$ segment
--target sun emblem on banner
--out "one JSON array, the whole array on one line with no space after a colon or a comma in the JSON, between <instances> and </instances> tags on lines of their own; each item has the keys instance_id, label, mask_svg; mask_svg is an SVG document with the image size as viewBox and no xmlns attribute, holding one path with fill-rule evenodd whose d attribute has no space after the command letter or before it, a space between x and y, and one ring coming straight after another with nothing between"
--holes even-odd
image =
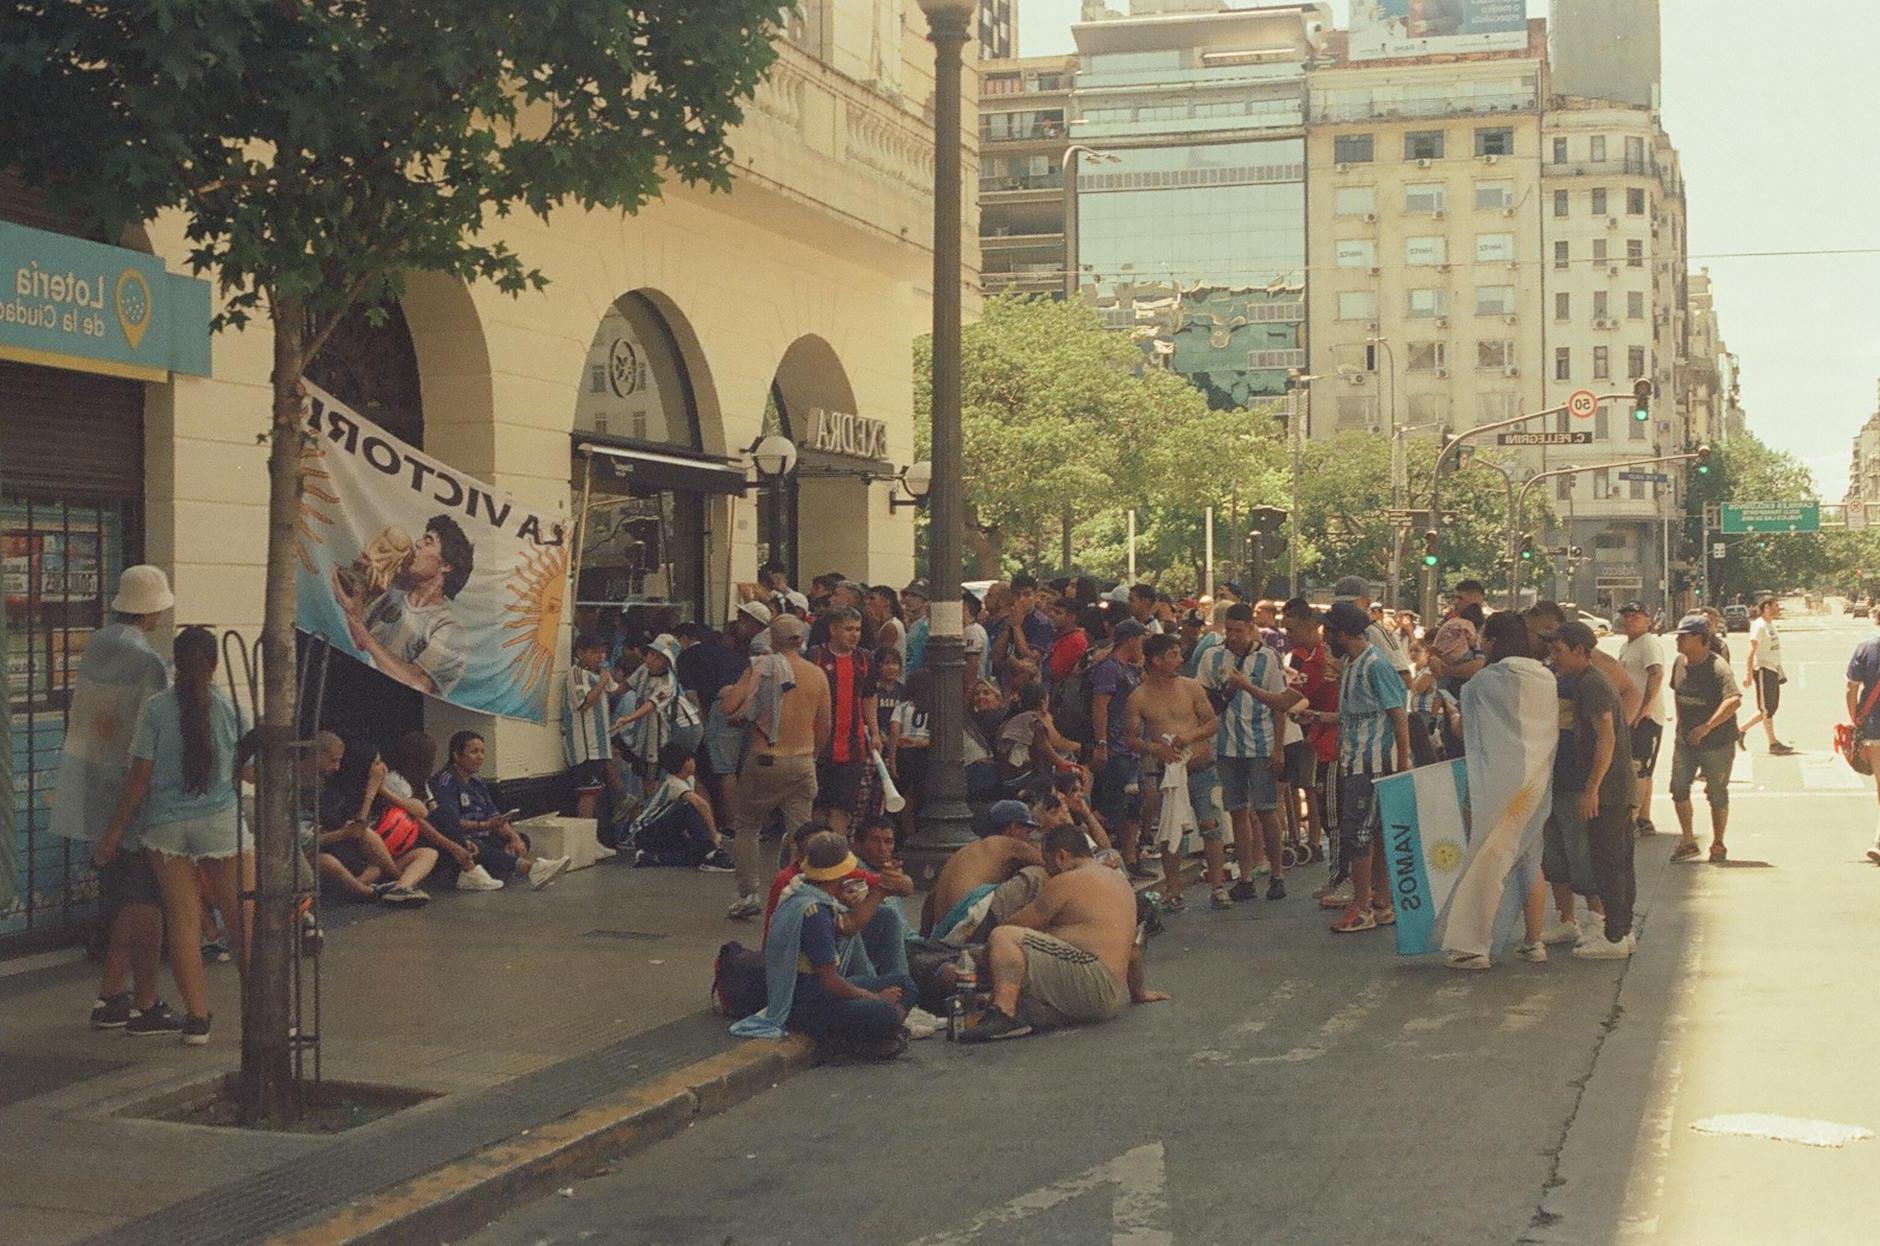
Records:
<instances>
[{"instance_id":1,"label":"sun emblem on banner","mask_svg":"<svg viewBox=\"0 0 1880 1246\"><path fill-rule=\"evenodd\" d=\"M508 663L512 684L528 697L547 684L554 662L560 628L568 564L566 544L527 552L506 585L511 598L502 608L508 617L501 626L505 631L516 633L503 642L503 648L516 650Z\"/></svg>"},{"instance_id":2,"label":"sun emblem on banner","mask_svg":"<svg viewBox=\"0 0 1880 1246\"><path fill-rule=\"evenodd\" d=\"M1455 839L1443 839L1433 842L1428 851L1428 861L1431 868L1442 873L1450 873L1460 866L1463 856L1462 846Z\"/></svg>"}]
</instances>

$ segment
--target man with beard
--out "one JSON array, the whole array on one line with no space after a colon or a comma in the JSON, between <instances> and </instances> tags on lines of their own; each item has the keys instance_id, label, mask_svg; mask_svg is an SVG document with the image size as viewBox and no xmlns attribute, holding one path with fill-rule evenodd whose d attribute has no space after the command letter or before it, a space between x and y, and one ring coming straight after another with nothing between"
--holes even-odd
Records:
<instances>
[{"instance_id":1,"label":"man with beard","mask_svg":"<svg viewBox=\"0 0 1880 1246\"><path fill-rule=\"evenodd\" d=\"M366 610L359 595L349 592L336 569L333 580L334 596L345 616L351 641L381 673L422 692L445 698L465 673L469 637L450 606L471 576L475 550L455 519L442 514L432 517L391 586Z\"/></svg>"}]
</instances>

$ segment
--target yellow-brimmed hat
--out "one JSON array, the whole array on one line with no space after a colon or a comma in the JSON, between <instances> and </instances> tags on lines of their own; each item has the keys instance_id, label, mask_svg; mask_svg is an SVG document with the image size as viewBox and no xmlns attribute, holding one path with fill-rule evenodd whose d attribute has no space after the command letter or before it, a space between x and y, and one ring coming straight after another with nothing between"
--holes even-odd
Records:
<instances>
[{"instance_id":1,"label":"yellow-brimmed hat","mask_svg":"<svg viewBox=\"0 0 1880 1246\"><path fill-rule=\"evenodd\" d=\"M824 882L842 878L860 868L857 859L853 853L849 853L840 861L833 865L818 868L806 864L802 872L804 877L813 882Z\"/></svg>"}]
</instances>

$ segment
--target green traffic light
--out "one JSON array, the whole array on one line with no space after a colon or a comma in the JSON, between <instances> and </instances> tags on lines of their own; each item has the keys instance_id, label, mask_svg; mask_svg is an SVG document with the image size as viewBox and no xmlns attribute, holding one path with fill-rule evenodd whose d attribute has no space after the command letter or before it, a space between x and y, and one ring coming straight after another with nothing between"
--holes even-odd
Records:
<instances>
[{"instance_id":1,"label":"green traffic light","mask_svg":"<svg viewBox=\"0 0 1880 1246\"><path fill-rule=\"evenodd\" d=\"M1439 559L1437 555L1433 554L1426 554L1423 558L1424 565L1432 568L1438 565Z\"/></svg>"},{"instance_id":2,"label":"green traffic light","mask_svg":"<svg viewBox=\"0 0 1880 1246\"><path fill-rule=\"evenodd\" d=\"M1520 555L1523 560L1530 561L1533 559L1534 555L1533 551L1528 549L1522 550Z\"/></svg>"},{"instance_id":3,"label":"green traffic light","mask_svg":"<svg viewBox=\"0 0 1880 1246\"><path fill-rule=\"evenodd\" d=\"M1633 409L1633 417L1636 422L1644 423L1649 422L1650 416L1649 408L1640 406Z\"/></svg>"},{"instance_id":4,"label":"green traffic light","mask_svg":"<svg viewBox=\"0 0 1880 1246\"><path fill-rule=\"evenodd\" d=\"M1707 476L1710 471L1709 464L1701 463L1696 466L1697 474L1701 476Z\"/></svg>"}]
</instances>

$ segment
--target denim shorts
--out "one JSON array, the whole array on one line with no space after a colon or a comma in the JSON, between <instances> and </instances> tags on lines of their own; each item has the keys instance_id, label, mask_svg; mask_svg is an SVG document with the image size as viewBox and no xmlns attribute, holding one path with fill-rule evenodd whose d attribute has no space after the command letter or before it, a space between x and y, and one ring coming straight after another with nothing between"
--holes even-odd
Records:
<instances>
[{"instance_id":1,"label":"denim shorts","mask_svg":"<svg viewBox=\"0 0 1880 1246\"><path fill-rule=\"evenodd\" d=\"M1278 807L1278 775L1274 772L1271 757L1248 758L1224 756L1217 760L1225 810L1231 812L1250 809L1256 812L1268 812Z\"/></svg>"},{"instance_id":2,"label":"denim shorts","mask_svg":"<svg viewBox=\"0 0 1880 1246\"><path fill-rule=\"evenodd\" d=\"M237 854L237 810L232 804L226 810L213 814L146 827L143 834L143 846L170 856L195 860L229 858ZM242 847L252 852L254 845L251 831Z\"/></svg>"},{"instance_id":3,"label":"denim shorts","mask_svg":"<svg viewBox=\"0 0 1880 1246\"><path fill-rule=\"evenodd\" d=\"M1680 737L1675 743L1668 790L1674 802L1687 802L1690 798L1693 781L1701 773L1704 780L1706 798L1709 805L1718 809L1727 808L1729 803L1728 786L1735 759L1734 739L1717 748L1701 748Z\"/></svg>"},{"instance_id":4,"label":"denim shorts","mask_svg":"<svg viewBox=\"0 0 1880 1246\"><path fill-rule=\"evenodd\" d=\"M1127 789L1138 781L1139 763L1137 756L1119 753L1112 748L1106 763L1096 778L1093 796L1096 811L1112 829L1123 821L1132 820L1139 816L1141 805L1139 792L1131 792Z\"/></svg>"},{"instance_id":5,"label":"denim shorts","mask_svg":"<svg viewBox=\"0 0 1880 1246\"><path fill-rule=\"evenodd\" d=\"M749 727L731 724L718 702L714 701L705 727L703 740L711 773L718 775L736 775L742 766L749 743Z\"/></svg>"}]
</instances>

